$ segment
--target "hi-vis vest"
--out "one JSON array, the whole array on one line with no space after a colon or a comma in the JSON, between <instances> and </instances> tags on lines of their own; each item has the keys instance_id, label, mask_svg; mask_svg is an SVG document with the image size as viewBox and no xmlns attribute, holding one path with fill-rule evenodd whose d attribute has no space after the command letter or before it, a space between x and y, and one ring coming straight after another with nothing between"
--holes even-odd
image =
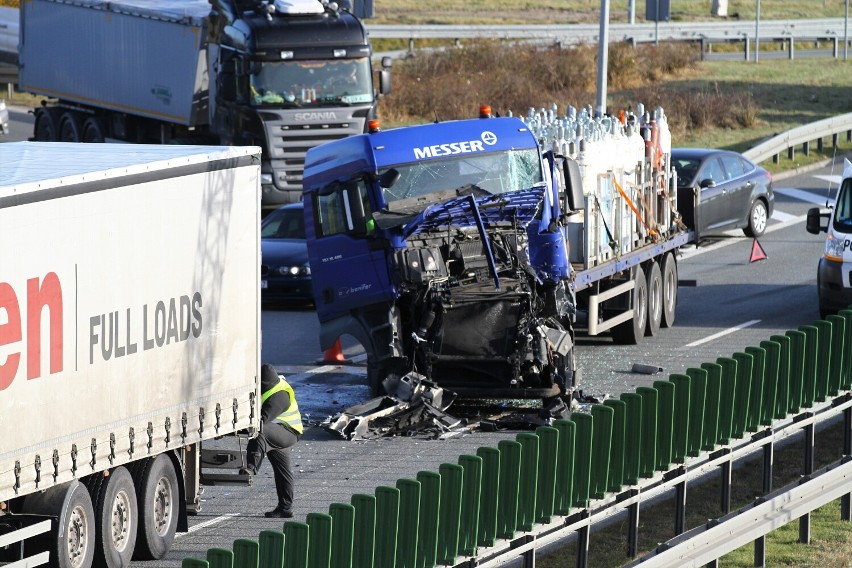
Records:
<instances>
[{"instance_id":1,"label":"hi-vis vest","mask_svg":"<svg viewBox=\"0 0 852 568\"><path fill-rule=\"evenodd\" d=\"M303 430L301 416L293 389L284 379L279 377L279 383L270 389L262 393L261 398L262 405L269 397L278 392L283 391L287 392L290 398L290 406L280 415L276 419L294 429L297 433L302 434Z\"/></svg>"}]
</instances>

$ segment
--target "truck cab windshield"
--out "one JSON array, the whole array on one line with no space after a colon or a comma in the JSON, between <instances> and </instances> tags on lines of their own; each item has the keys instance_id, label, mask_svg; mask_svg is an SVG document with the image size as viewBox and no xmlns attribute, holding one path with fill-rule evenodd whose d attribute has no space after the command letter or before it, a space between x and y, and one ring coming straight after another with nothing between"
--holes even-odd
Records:
<instances>
[{"instance_id":1,"label":"truck cab windshield","mask_svg":"<svg viewBox=\"0 0 852 568\"><path fill-rule=\"evenodd\" d=\"M329 60L290 60L279 62L264 62L258 73L251 75L251 89L252 103L257 106L322 106L329 103L340 104L371 103L373 98L370 63L368 57L353 59Z\"/></svg>"},{"instance_id":2,"label":"truck cab windshield","mask_svg":"<svg viewBox=\"0 0 852 568\"><path fill-rule=\"evenodd\" d=\"M392 166L401 173L398 181L390 188L383 188L383 195L386 203L442 192L457 190L472 191L474 195L487 194L496 195L530 188L543 182L542 164L537 150L528 149L489 153L467 154L444 159L427 160Z\"/></svg>"}]
</instances>

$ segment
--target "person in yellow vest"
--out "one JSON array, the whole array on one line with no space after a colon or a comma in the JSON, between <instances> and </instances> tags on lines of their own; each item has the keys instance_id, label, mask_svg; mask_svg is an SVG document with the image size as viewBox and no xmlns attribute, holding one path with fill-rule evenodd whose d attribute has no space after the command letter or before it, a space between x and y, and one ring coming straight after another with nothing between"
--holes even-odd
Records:
<instances>
[{"instance_id":1,"label":"person in yellow vest","mask_svg":"<svg viewBox=\"0 0 852 568\"><path fill-rule=\"evenodd\" d=\"M240 472L255 475L263 462L264 455L268 457L273 469L278 502L274 509L265 513L266 518L293 518L293 475L290 462L290 449L299 439L303 432L301 416L293 389L282 376L278 374L272 365L264 364L261 369L261 427L259 435L249 441L247 448L247 467Z\"/></svg>"}]
</instances>

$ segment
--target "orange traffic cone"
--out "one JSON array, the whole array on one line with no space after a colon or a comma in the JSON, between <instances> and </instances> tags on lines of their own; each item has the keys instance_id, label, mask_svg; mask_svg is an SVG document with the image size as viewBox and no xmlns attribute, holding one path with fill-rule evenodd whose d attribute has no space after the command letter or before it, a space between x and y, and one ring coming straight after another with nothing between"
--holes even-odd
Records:
<instances>
[{"instance_id":1,"label":"orange traffic cone","mask_svg":"<svg viewBox=\"0 0 852 568\"><path fill-rule=\"evenodd\" d=\"M342 351L341 342L338 337L333 346L325 351L323 358L319 363L336 363L338 364L347 362Z\"/></svg>"}]
</instances>

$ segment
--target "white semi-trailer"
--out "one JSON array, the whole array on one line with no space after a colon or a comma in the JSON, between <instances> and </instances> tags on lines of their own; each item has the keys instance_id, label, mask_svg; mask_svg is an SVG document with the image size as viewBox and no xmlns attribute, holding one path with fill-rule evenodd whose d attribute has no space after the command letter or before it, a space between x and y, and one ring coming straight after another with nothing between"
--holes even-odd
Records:
<instances>
[{"instance_id":1,"label":"white semi-trailer","mask_svg":"<svg viewBox=\"0 0 852 568\"><path fill-rule=\"evenodd\" d=\"M0 560L78 568L127 566L132 558L161 558L168 550L177 531L186 530L186 515L198 509L201 441L258 426L260 149L256 147L221 147L21 142L0 145L0 379L0 555Z\"/></svg>"}]
</instances>

